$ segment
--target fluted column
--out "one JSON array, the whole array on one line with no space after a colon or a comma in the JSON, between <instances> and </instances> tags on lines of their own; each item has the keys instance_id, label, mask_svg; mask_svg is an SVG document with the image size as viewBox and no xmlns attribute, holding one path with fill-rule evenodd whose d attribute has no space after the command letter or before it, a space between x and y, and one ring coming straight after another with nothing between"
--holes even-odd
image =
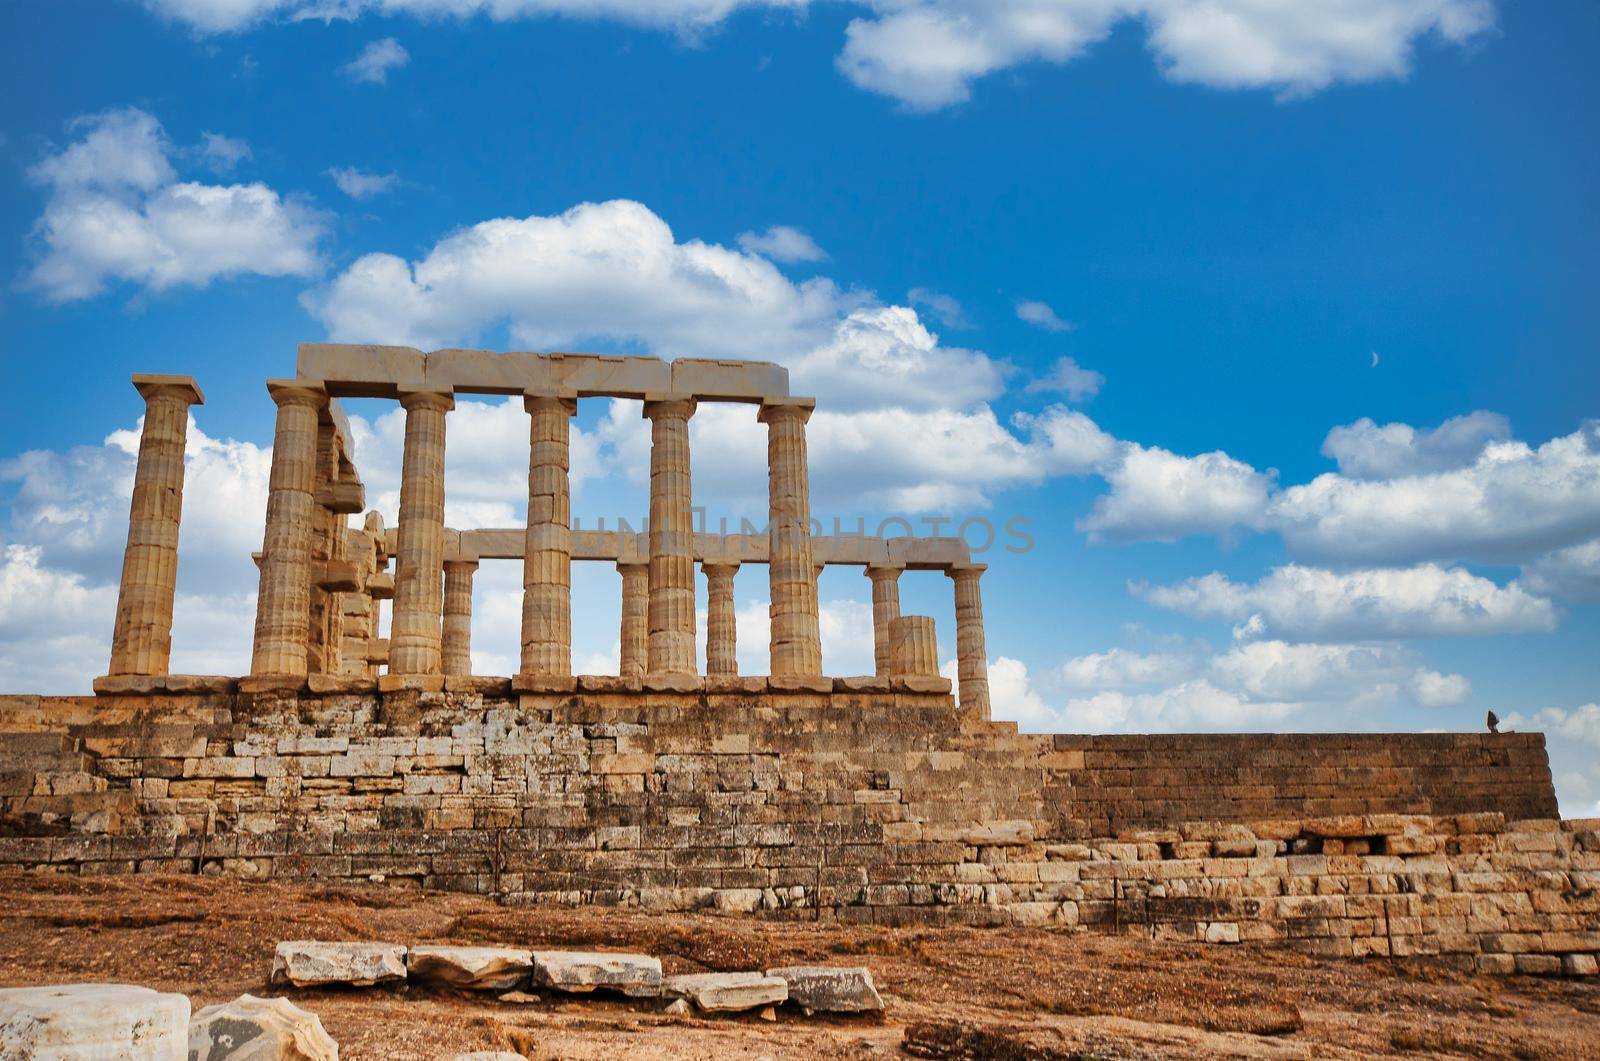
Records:
<instances>
[{"instance_id":1,"label":"fluted column","mask_svg":"<svg viewBox=\"0 0 1600 1061\"><path fill-rule=\"evenodd\" d=\"M147 404L136 465L126 546L113 633L109 675L166 675L169 669L178 544L184 477L184 457L189 406L203 403L203 396L192 376L135 374L132 382Z\"/></svg>"},{"instance_id":2,"label":"fluted column","mask_svg":"<svg viewBox=\"0 0 1600 1061\"><path fill-rule=\"evenodd\" d=\"M474 560L452 560L444 562L444 588L442 638L442 669L445 676L466 676L471 674L471 630L473 579L479 564Z\"/></svg>"},{"instance_id":3,"label":"fluted column","mask_svg":"<svg viewBox=\"0 0 1600 1061\"><path fill-rule=\"evenodd\" d=\"M892 651L892 673L897 676L938 677L938 672L935 621L928 616L903 616L890 623Z\"/></svg>"},{"instance_id":4,"label":"fluted column","mask_svg":"<svg viewBox=\"0 0 1600 1061\"><path fill-rule=\"evenodd\" d=\"M805 427L815 403L810 399L787 399L763 404L758 418L769 426L768 448L769 482L770 671L773 675L821 675L821 657L816 573L813 563L810 530L808 466Z\"/></svg>"},{"instance_id":5,"label":"fluted column","mask_svg":"<svg viewBox=\"0 0 1600 1061\"><path fill-rule=\"evenodd\" d=\"M643 415L652 421L649 533L648 646L647 672L652 675L695 675L695 597L688 420L695 410L695 401L687 397L646 401Z\"/></svg>"},{"instance_id":6,"label":"fluted column","mask_svg":"<svg viewBox=\"0 0 1600 1061\"><path fill-rule=\"evenodd\" d=\"M886 677L893 673L892 658L891 623L900 617L899 577L904 568L904 564L876 564L867 566L865 573L872 583L872 602L875 672L878 677Z\"/></svg>"},{"instance_id":7,"label":"fluted column","mask_svg":"<svg viewBox=\"0 0 1600 1061\"><path fill-rule=\"evenodd\" d=\"M320 410L328 403L321 382L301 380L268 381L268 389L278 408L271 466L251 671L252 675L301 676L307 675L312 541L316 505L314 495Z\"/></svg>"},{"instance_id":8,"label":"fluted column","mask_svg":"<svg viewBox=\"0 0 1600 1061\"><path fill-rule=\"evenodd\" d=\"M642 678L646 669L648 653L648 603L649 563L627 563L618 561L617 569L622 578L620 645L620 659L619 674L624 677Z\"/></svg>"},{"instance_id":9,"label":"fluted column","mask_svg":"<svg viewBox=\"0 0 1600 1061\"><path fill-rule=\"evenodd\" d=\"M736 654L737 646L734 595L734 577L740 565L736 563L702 563L702 569L707 577L708 595L708 613L706 663L706 675L734 675L738 673Z\"/></svg>"},{"instance_id":10,"label":"fluted column","mask_svg":"<svg viewBox=\"0 0 1600 1061\"><path fill-rule=\"evenodd\" d=\"M959 704L962 710L977 719L988 720L991 713L987 669L984 625L979 581L986 568L985 564L964 564L952 567L946 573L954 582Z\"/></svg>"},{"instance_id":11,"label":"fluted column","mask_svg":"<svg viewBox=\"0 0 1600 1061\"><path fill-rule=\"evenodd\" d=\"M524 403L531 420L527 523L525 544L520 673L563 676L571 674L571 550L569 460L570 418L576 413L576 400L568 396L525 395Z\"/></svg>"},{"instance_id":12,"label":"fluted column","mask_svg":"<svg viewBox=\"0 0 1600 1061\"><path fill-rule=\"evenodd\" d=\"M453 396L446 391L403 391L399 399L406 412L400 500L393 613L391 626L389 672L395 675L441 675L444 482L446 413L455 406Z\"/></svg>"}]
</instances>

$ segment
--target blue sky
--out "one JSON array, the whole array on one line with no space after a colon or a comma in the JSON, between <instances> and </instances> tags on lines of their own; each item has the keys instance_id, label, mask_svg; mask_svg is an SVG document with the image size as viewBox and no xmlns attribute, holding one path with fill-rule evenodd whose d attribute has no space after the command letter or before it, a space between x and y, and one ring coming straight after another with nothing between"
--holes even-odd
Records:
<instances>
[{"instance_id":1,"label":"blue sky","mask_svg":"<svg viewBox=\"0 0 1600 1061\"><path fill-rule=\"evenodd\" d=\"M0 395L0 671L7 689L80 692L105 665L139 409L130 371L192 371L207 393L191 452L175 667L236 672L246 666L272 409L261 381L292 372L295 343L320 339L745 357L783 361L820 408L811 428L816 512L826 518L1027 518L1036 546L1024 555L991 550L985 592L997 711L1036 729L1478 729L1486 709L1548 731L1564 809L1600 813L1600 450L1595 298L1598 12L1590 4L1415 0L1278 4L1141 0L1119 19L1097 0L753 2L734 0L89 0L1 9L0 328L8 385ZM520 408L465 401L451 420L449 518L458 526L519 523L527 432ZM641 516L645 437L636 406L587 401L575 425L575 515ZM696 416L695 493L713 514L763 516L760 432L746 408ZM870 670L868 582L848 570L824 576L827 669ZM575 662L600 670L616 651L616 574L586 567L576 573ZM514 660L517 572L487 567L478 580L477 668L505 674ZM392 519L400 447L393 409L353 402L370 499ZM761 671L766 580L754 569L738 578L743 666ZM952 656L949 582L908 575L905 606L934 615Z\"/></svg>"}]
</instances>

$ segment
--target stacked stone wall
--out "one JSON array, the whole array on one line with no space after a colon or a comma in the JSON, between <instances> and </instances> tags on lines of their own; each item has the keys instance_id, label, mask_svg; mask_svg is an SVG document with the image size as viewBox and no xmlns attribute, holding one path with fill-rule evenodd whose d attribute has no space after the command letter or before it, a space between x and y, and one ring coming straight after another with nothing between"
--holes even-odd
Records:
<instances>
[{"instance_id":1,"label":"stacked stone wall","mask_svg":"<svg viewBox=\"0 0 1600 1061\"><path fill-rule=\"evenodd\" d=\"M911 691L906 682L842 680L831 694L757 689L761 679L732 679L733 692L393 693L249 694L221 691L76 698L0 697L0 866L73 873L226 873L248 878L331 878L497 894L511 901L621 905L878 923L1042 924L1218 942L1281 941L1321 955L1434 955L1490 971L1589 972L1600 942L1600 822L1558 822L1541 735L1034 736L960 718L948 694Z\"/></svg>"}]
</instances>

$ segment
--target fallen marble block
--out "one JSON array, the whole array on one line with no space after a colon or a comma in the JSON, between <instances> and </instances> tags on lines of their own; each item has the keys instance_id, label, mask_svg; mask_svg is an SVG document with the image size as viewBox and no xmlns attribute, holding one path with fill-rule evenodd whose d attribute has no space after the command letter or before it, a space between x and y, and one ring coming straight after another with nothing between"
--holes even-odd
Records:
<instances>
[{"instance_id":1,"label":"fallen marble block","mask_svg":"<svg viewBox=\"0 0 1600 1061\"><path fill-rule=\"evenodd\" d=\"M848 1013L881 1011L884 1007L870 971L864 967L789 966L769 969L766 974L786 981L789 1000L810 1011Z\"/></svg>"},{"instance_id":2,"label":"fallen marble block","mask_svg":"<svg viewBox=\"0 0 1600 1061\"><path fill-rule=\"evenodd\" d=\"M326 1031L316 1015L301 1009L285 998L266 999L245 994L232 1001L205 1007L195 1014L188 1031L188 1057L197 1061L338 1061L338 1045Z\"/></svg>"},{"instance_id":3,"label":"fallen marble block","mask_svg":"<svg viewBox=\"0 0 1600 1061\"><path fill-rule=\"evenodd\" d=\"M788 996L787 985L783 979L758 972L734 972L680 975L666 978L661 984L663 996L689 999L703 1012L733 1012L758 1008L785 1001Z\"/></svg>"},{"instance_id":4,"label":"fallen marble block","mask_svg":"<svg viewBox=\"0 0 1600 1061\"><path fill-rule=\"evenodd\" d=\"M183 1061L187 1056L190 1004L184 995L161 993L141 986L117 984L77 984L21 988L0 989L0 1058L34 1058L55 1061L94 1061L112 1058L129 1061Z\"/></svg>"},{"instance_id":5,"label":"fallen marble block","mask_svg":"<svg viewBox=\"0 0 1600 1061\"><path fill-rule=\"evenodd\" d=\"M297 987L334 985L365 986L404 980L406 976L405 947L397 944L362 942L285 941L277 945L270 981L275 985L287 983Z\"/></svg>"},{"instance_id":6,"label":"fallen marble block","mask_svg":"<svg viewBox=\"0 0 1600 1061\"><path fill-rule=\"evenodd\" d=\"M523 1054L504 1051L478 1051L455 1055L452 1061L527 1061Z\"/></svg>"},{"instance_id":7,"label":"fallen marble block","mask_svg":"<svg viewBox=\"0 0 1600 1061\"><path fill-rule=\"evenodd\" d=\"M612 952L533 951L534 983L569 992L589 992L599 988L615 990L637 997L653 997L659 995L662 979L660 961L656 958L643 954Z\"/></svg>"},{"instance_id":8,"label":"fallen marble block","mask_svg":"<svg viewBox=\"0 0 1600 1061\"><path fill-rule=\"evenodd\" d=\"M503 991L526 986L529 982L533 967L532 951L493 947L430 945L411 946L405 956L409 980L462 989Z\"/></svg>"}]
</instances>

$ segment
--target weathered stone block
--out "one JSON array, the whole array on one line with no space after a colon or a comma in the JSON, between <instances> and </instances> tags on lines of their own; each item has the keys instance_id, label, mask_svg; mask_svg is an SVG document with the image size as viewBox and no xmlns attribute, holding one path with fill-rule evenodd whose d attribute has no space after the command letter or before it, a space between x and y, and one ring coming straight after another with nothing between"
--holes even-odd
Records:
<instances>
[{"instance_id":1,"label":"weathered stone block","mask_svg":"<svg viewBox=\"0 0 1600 1061\"><path fill-rule=\"evenodd\" d=\"M132 1061L175 1061L186 1057L191 1004L184 995L160 993L141 986L114 984L83 984L0 989L0 1057L73 1059L114 1058Z\"/></svg>"}]
</instances>

